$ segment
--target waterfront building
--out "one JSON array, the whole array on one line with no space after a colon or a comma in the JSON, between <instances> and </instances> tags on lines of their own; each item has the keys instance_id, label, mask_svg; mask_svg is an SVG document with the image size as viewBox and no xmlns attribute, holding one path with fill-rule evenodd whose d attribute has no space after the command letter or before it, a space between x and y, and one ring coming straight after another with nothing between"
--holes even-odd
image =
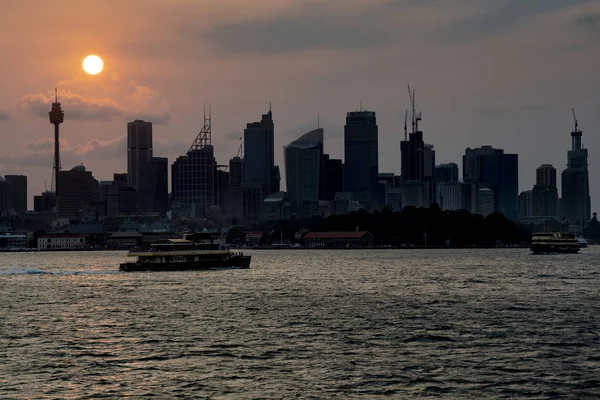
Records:
<instances>
[{"instance_id":1,"label":"waterfront building","mask_svg":"<svg viewBox=\"0 0 600 400\"><path fill-rule=\"evenodd\" d=\"M4 233L0 233L0 248L10 249L14 249L27 248L29 239L27 233L10 233L6 232Z\"/></svg>"},{"instance_id":2,"label":"waterfront building","mask_svg":"<svg viewBox=\"0 0 600 400\"><path fill-rule=\"evenodd\" d=\"M344 173L344 190L353 194L354 199L364 205L368 209L374 209L378 207L378 129L375 112L369 111L347 112L346 122L344 130L344 152L345 156Z\"/></svg>"},{"instance_id":3,"label":"waterfront building","mask_svg":"<svg viewBox=\"0 0 600 400\"><path fill-rule=\"evenodd\" d=\"M305 235L303 239L305 246L311 248L335 247L336 248L368 247L375 246L375 239L373 235L366 231L350 231L348 232L311 232Z\"/></svg>"},{"instance_id":4,"label":"waterfront building","mask_svg":"<svg viewBox=\"0 0 600 400\"><path fill-rule=\"evenodd\" d=\"M89 240L91 235L79 233L58 233L56 234L49 234L38 237L38 249L49 250L62 250L83 249L89 247ZM62 196L61 201L62 203Z\"/></svg>"}]
</instances>

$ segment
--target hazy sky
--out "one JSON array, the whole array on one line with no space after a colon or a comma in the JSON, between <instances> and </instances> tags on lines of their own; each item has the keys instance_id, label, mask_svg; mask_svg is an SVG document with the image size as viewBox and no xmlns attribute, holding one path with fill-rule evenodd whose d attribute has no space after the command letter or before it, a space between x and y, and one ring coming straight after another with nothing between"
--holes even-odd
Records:
<instances>
[{"instance_id":1,"label":"hazy sky","mask_svg":"<svg viewBox=\"0 0 600 400\"><path fill-rule=\"evenodd\" d=\"M44 179L51 180L53 127L47 122L53 90L57 86L66 121L61 127L63 169L82 163L100 180L110 180L114 172L126 172L125 122L137 117L154 121L155 155L173 158L185 152L202 126L203 103L212 103L213 137L218 162L224 164L236 153L245 123L259 120L272 101L275 124L276 162L283 168L283 146L299 135L316 127L318 111L325 131L325 149L334 157L342 157L345 112L358 109L361 99L364 108L378 112L380 172L400 172L399 142L402 138L404 110L409 105L406 83L415 88L426 142L435 145L437 162L460 162L465 148L488 144L519 154L521 191L532 187L537 165L551 163L560 171L565 167L573 121L570 108L575 107L590 155L590 181L593 211L600 211L600 185L597 181L600 152L600 2L580 0L286 0L126 0L105 2L20 0L3 2L0 24L3 33L0 37L0 175L22 173L29 176L29 196L44 190ZM106 67L100 76L85 75L80 64L88 53L102 56Z\"/></svg>"}]
</instances>

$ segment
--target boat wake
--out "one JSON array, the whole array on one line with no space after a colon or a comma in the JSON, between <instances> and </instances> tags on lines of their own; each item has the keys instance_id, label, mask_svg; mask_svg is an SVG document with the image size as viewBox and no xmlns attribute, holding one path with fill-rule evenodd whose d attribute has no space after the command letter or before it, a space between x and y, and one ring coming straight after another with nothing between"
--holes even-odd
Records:
<instances>
[{"instance_id":1,"label":"boat wake","mask_svg":"<svg viewBox=\"0 0 600 400\"><path fill-rule=\"evenodd\" d=\"M115 270L107 271L56 271L50 272L39 269L33 268L26 268L24 269L16 269L0 271L0 276L28 275L41 275L64 276L89 275L110 275L119 273L120 272Z\"/></svg>"}]
</instances>

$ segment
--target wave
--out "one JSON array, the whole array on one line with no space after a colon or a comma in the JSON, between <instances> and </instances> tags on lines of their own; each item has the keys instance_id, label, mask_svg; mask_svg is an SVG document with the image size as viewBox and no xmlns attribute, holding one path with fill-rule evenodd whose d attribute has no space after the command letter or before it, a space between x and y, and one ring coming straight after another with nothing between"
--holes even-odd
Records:
<instances>
[{"instance_id":1,"label":"wave","mask_svg":"<svg viewBox=\"0 0 600 400\"><path fill-rule=\"evenodd\" d=\"M0 271L0 276L27 275L46 275L63 276L86 275L107 275L116 274L120 272L115 270L103 271L58 271L50 272L35 268L26 268L24 269L16 269Z\"/></svg>"}]
</instances>

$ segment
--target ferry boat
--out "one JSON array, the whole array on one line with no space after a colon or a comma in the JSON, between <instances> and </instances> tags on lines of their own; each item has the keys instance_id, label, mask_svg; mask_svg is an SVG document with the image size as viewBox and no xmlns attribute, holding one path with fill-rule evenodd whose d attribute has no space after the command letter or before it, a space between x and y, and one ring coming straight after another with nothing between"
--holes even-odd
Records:
<instances>
[{"instance_id":1,"label":"ferry boat","mask_svg":"<svg viewBox=\"0 0 600 400\"><path fill-rule=\"evenodd\" d=\"M170 239L153 244L147 248L129 250L128 257L137 257L136 261L121 264L119 269L126 272L141 271L173 271L219 269L246 269L250 267L251 256L245 256L240 252L233 252L220 243L220 233L189 233L178 239Z\"/></svg>"},{"instance_id":2,"label":"ferry boat","mask_svg":"<svg viewBox=\"0 0 600 400\"><path fill-rule=\"evenodd\" d=\"M572 233L550 232L542 232L538 233L533 233L532 238L531 251L536 254L551 253L576 253L580 251L581 246L576 236Z\"/></svg>"}]
</instances>

